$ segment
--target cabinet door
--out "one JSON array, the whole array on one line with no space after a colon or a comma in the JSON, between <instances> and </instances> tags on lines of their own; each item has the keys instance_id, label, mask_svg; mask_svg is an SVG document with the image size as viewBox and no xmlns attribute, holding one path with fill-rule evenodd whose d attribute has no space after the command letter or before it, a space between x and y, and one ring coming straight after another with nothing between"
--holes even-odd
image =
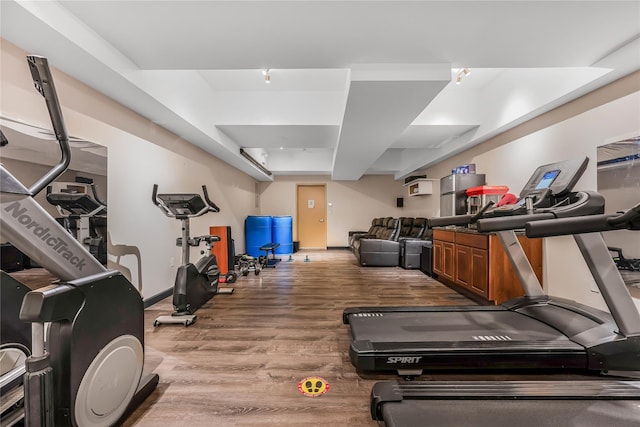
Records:
<instances>
[{"instance_id":1,"label":"cabinet door","mask_svg":"<svg viewBox=\"0 0 640 427\"><path fill-rule=\"evenodd\" d=\"M489 276L488 271L489 266L488 251L483 249L473 248L472 247L470 260L471 268L471 287L474 291L479 293L488 298L489 289L488 276Z\"/></svg>"},{"instance_id":2,"label":"cabinet door","mask_svg":"<svg viewBox=\"0 0 640 427\"><path fill-rule=\"evenodd\" d=\"M443 251L442 249L443 256L442 275L446 278L453 281L455 272L455 245L450 242L443 242Z\"/></svg>"},{"instance_id":3,"label":"cabinet door","mask_svg":"<svg viewBox=\"0 0 640 427\"><path fill-rule=\"evenodd\" d=\"M470 287L472 282L472 261L471 256L472 252L472 248L466 246L460 245L456 245L455 248L456 263L455 276L455 282L466 287Z\"/></svg>"},{"instance_id":4,"label":"cabinet door","mask_svg":"<svg viewBox=\"0 0 640 427\"><path fill-rule=\"evenodd\" d=\"M438 275L443 275L443 241L433 241L433 263L432 268L434 273Z\"/></svg>"}]
</instances>

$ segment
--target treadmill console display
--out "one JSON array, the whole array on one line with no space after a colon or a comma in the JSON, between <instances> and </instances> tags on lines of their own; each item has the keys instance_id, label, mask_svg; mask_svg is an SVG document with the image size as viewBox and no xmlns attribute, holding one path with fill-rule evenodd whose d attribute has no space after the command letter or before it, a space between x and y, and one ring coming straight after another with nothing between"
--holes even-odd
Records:
<instances>
[{"instance_id":1,"label":"treadmill console display","mask_svg":"<svg viewBox=\"0 0 640 427\"><path fill-rule=\"evenodd\" d=\"M553 182L560 173L560 170L552 170L554 171L550 171L546 172L538 183L535 188L536 190L549 188Z\"/></svg>"},{"instance_id":2,"label":"treadmill console display","mask_svg":"<svg viewBox=\"0 0 640 427\"><path fill-rule=\"evenodd\" d=\"M516 204L506 205L494 209L486 216L503 215L516 215L522 213L526 206L526 199L531 197L534 207L538 207L544 204L546 199L551 195L551 187L563 170L559 168L554 168L549 170L539 169L530 180L528 184L522 192L521 197ZM536 181L534 180L536 175L539 176L542 172L542 176ZM547 168L552 165L547 165Z\"/></svg>"}]
</instances>

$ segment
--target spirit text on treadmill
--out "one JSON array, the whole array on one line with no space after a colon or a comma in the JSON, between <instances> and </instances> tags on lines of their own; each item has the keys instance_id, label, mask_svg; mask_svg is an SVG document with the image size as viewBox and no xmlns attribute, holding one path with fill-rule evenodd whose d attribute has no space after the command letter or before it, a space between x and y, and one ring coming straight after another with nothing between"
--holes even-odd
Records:
<instances>
[{"instance_id":1,"label":"spirit text on treadmill","mask_svg":"<svg viewBox=\"0 0 640 427\"><path fill-rule=\"evenodd\" d=\"M68 249L68 245L62 237L54 236L50 234L50 228L41 226L38 222L34 221L26 212L27 208L21 206L20 202L15 202L4 209L6 212L10 213L12 217L17 219L18 223L24 226L26 230L31 230L33 234L41 240L48 246L52 248L72 265L80 271L82 271L85 265L85 258L76 256L73 252Z\"/></svg>"},{"instance_id":2,"label":"spirit text on treadmill","mask_svg":"<svg viewBox=\"0 0 640 427\"><path fill-rule=\"evenodd\" d=\"M398 363L409 364L414 364L419 363L422 357L423 356L420 356L416 357L388 357L387 364L394 364Z\"/></svg>"}]
</instances>

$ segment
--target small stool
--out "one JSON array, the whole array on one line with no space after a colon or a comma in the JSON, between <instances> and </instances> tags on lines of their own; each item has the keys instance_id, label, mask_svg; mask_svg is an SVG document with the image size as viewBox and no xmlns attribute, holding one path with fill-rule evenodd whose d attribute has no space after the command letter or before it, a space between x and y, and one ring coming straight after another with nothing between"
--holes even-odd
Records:
<instances>
[{"instance_id":1,"label":"small stool","mask_svg":"<svg viewBox=\"0 0 640 427\"><path fill-rule=\"evenodd\" d=\"M265 251L266 255L263 259L263 268L275 268L277 263L281 260L275 258L275 251L280 245L280 243L275 243L271 242L273 243L268 243L263 245L259 248L261 251ZM272 252L272 257L273 258L269 259L269 252Z\"/></svg>"}]
</instances>

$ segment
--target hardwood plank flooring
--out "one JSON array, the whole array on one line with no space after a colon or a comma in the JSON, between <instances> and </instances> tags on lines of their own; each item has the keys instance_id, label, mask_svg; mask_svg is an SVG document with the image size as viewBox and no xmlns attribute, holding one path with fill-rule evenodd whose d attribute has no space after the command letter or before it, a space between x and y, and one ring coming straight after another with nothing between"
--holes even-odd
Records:
<instances>
[{"instance_id":1,"label":"hardwood plank flooring","mask_svg":"<svg viewBox=\"0 0 640 427\"><path fill-rule=\"evenodd\" d=\"M190 327L164 325L157 328L152 327L154 317L170 311L170 297L146 311L146 331L147 367L160 374L160 387L127 421L126 426L289 426L322 425L367 426L376 425L369 417L369 396L372 384L381 377L361 378L349 361L348 351L350 340L348 326L342 324L342 311L346 306L470 304L469 300L418 271L389 268L360 267L351 253L345 250L298 252L292 262L282 261L273 269L264 269L258 277L252 273L236 281L234 295L218 295L198 311L198 321ZM310 376L320 376L328 381L331 390L317 398L306 397L297 390L298 381ZM303 262L305 255L309 256L311 262Z\"/></svg>"},{"instance_id":2,"label":"hardwood plank flooring","mask_svg":"<svg viewBox=\"0 0 640 427\"><path fill-rule=\"evenodd\" d=\"M152 394L126 421L125 426L305 426L309 425L372 426L377 424L369 417L369 393L374 382L391 376L359 375L349 361L348 351L350 340L349 327L342 324L342 310L349 306L407 305L463 305L475 303L418 271L393 268L360 267L348 250L298 252L291 263L285 257L274 269L264 269L258 277L252 273L234 283L235 291L233 295L218 295L197 311L198 319L193 326L163 325L154 329L153 323L156 317L171 312L171 297L145 310L145 371L160 374L160 384ZM331 387L327 393L315 398L302 395L297 388L299 381L312 375L325 378ZM38 275L28 271L13 274L28 284L31 276L36 288L51 281L45 273ZM168 277L166 283L173 283L173 277ZM303 261L307 254L311 262Z\"/></svg>"},{"instance_id":3,"label":"hardwood plank flooring","mask_svg":"<svg viewBox=\"0 0 640 427\"><path fill-rule=\"evenodd\" d=\"M252 273L234 283L235 294L217 296L197 311L198 321L189 327L166 324L154 329L153 322L157 316L171 312L171 297L145 310L145 371L160 374L160 384L152 394L125 422L124 426L300 426L315 425L368 426L377 425L369 418L369 393L375 381L395 377L357 373L349 360L348 351L350 340L349 328L341 322L343 308L351 306L413 305L466 305L475 303L418 271L398 268L360 267L351 252L343 250L301 252L295 255L293 262L282 261L275 269L265 269L258 277ZM328 381L331 390L317 398L304 396L297 389L298 381L310 376L320 376ZM53 278L41 268L10 273L33 289L50 284ZM421 379L468 379L468 375L451 373L425 375ZM476 379L518 379L511 375L495 373L472 376ZM303 262L307 254L311 261ZM566 377L555 374L553 378ZM574 379L567 373L566 379Z\"/></svg>"}]
</instances>

